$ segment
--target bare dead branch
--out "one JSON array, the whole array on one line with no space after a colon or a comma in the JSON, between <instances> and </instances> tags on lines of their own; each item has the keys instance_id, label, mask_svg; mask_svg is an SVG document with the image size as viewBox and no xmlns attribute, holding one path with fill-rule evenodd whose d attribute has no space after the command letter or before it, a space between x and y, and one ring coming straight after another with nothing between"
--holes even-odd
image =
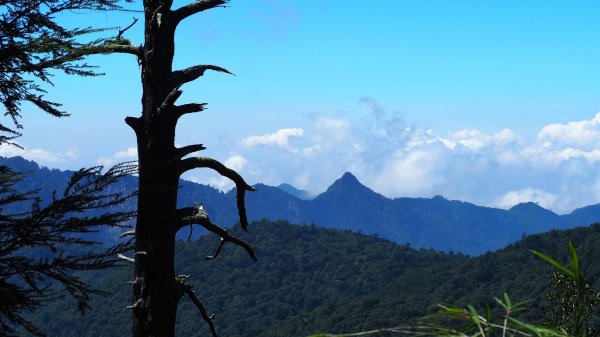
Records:
<instances>
[{"instance_id":1,"label":"bare dead branch","mask_svg":"<svg viewBox=\"0 0 600 337\"><path fill-rule=\"evenodd\" d=\"M125 119L125 123L131 127L136 133L137 134L139 130L141 130L143 125L143 121L141 118L137 117L126 117Z\"/></svg>"},{"instance_id":2,"label":"bare dead branch","mask_svg":"<svg viewBox=\"0 0 600 337\"><path fill-rule=\"evenodd\" d=\"M191 240L193 232L193 224L191 224L189 225L190 229L190 230L187 241L189 242Z\"/></svg>"},{"instance_id":3,"label":"bare dead branch","mask_svg":"<svg viewBox=\"0 0 600 337\"><path fill-rule=\"evenodd\" d=\"M213 320L215 315L209 315L206 309L202 303L198 298L195 293L196 292L192 290L192 286L186 285L182 282L179 282L175 284L179 289L182 292L188 296L192 302L198 309L202 317L208 324L211 331L211 335L214 337L217 337L217 335Z\"/></svg>"},{"instance_id":4,"label":"bare dead branch","mask_svg":"<svg viewBox=\"0 0 600 337\"><path fill-rule=\"evenodd\" d=\"M198 168L209 168L214 170L223 176L227 177L235 183L240 188L244 190L251 191L255 191L255 188L247 184L239 174L235 171L226 167L225 165L214 159L206 157L190 157L180 161L180 168L179 172L182 174L190 170Z\"/></svg>"},{"instance_id":5,"label":"bare dead branch","mask_svg":"<svg viewBox=\"0 0 600 337\"><path fill-rule=\"evenodd\" d=\"M208 260L212 260L217 258L220 253L225 242L226 241L222 238L221 237L220 242L214 254L206 257Z\"/></svg>"},{"instance_id":6,"label":"bare dead branch","mask_svg":"<svg viewBox=\"0 0 600 337\"><path fill-rule=\"evenodd\" d=\"M245 205L245 191L255 191L255 188L247 184L239 174L235 171L226 167L225 165L214 159L205 157L190 157L192 158L187 158L180 161L180 175L187 171L197 168L210 168L233 181L236 185L236 200L240 222L242 229L247 230L248 223Z\"/></svg>"},{"instance_id":7,"label":"bare dead branch","mask_svg":"<svg viewBox=\"0 0 600 337\"><path fill-rule=\"evenodd\" d=\"M219 7L223 7L227 4L228 0L197 0L194 2L182 7L177 9L178 10L173 11L173 16L176 23L178 23L184 19L190 16L195 14L212 8Z\"/></svg>"},{"instance_id":8,"label":"bare dead branch","mask_svg":"<svg viewBox=\"0 0 600 337\"><path fill-rule=\"evenodd\" d=\"M238 211L238 215L240 219L241 228L245 231L247 231L248 224L246 208L245 207L245 190L237 186L236 191L236 200ZM252 187L253 188L249 191L254 191L256 190Z\"/></svg>"},{"instance_id":9,"label":"bare dead branch","mask_svg":"<svg viewBox=\"0 0 600 337\"><path fill-rule=\"evenodd\" d=\"M180 91L180 86L176 86L167 96L159 108L157 112L158 115L162 114L162 113L168 109L173 107L177 99L182 95L183 91L181 89Z\"/></svg>"},{"instance_id":10,"label":"bare dead branch","mask_svg":"<svg viewBox=\"0 0 600 337\"><path fill-rule=\"evenodd\" d=\"M192 224L198 224L220 237L222 241L233 243L245 249L250 257L254 260L258 260L251 246L244 241L232 235L225 229L218 225L211 222L206 212L202 211L197 207L189 207L177 210L179 222L177 227L180 228ZM217 257L218 252L212 256Z\"/></svg>"},{"instance_id":11,"label":"bare dead branch","mask_svg":"<svg viewBox=\"0 0 600 337\"><path fill-rule=\"evenodd\" d=\"M133 17L133 21L130 25L123 29L118 31L117 39L120 39L124 33L132 27L138 22L138 18Z\"/></svg>"},{"instance_id":12,"label":"bare dead branch","mask_svg":"<svg viewBox=\"0 0 600 337\"><path fill-rule=\"evenodd\" d=\"M207 104L208 103L189 103L191 104L186 104L173 107L174 111L178 118L186 114L190 113L199 112L204 110Z\"/></svg>"},{"instance_id":13,"label":"bare dead branch","mask_svg":"<svg viewBox=\"0 0 600 337\"><path fill-rule=\"evenodd\" d=\"M179 148L176 149L176 157L180 159L192 153L204 150L207 148L202 145L204 144L195 144L193 145L186 146Z\"/></svg>"},{"instance_id":14,"label":"bare dead branch","mask_svg":"<svg viewBox=\"0 0 600 337\"><path fill-rule=\"evenodd\" d=\"M204 75L207 70L211 70L225 73L235 75L224 68L218 66L212 65L197 65L182 70L174 71L172 74L172 80L173 85L177 87L189 82L193 81L198 78Z\"/></svg>"}]
</instances>

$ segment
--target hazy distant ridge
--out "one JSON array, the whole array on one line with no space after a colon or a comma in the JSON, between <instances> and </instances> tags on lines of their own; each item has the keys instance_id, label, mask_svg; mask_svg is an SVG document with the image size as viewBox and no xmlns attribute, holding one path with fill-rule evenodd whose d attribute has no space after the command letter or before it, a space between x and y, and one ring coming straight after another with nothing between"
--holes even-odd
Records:
<instances>
[{"instance_id":1,"label":"hazy distant ridge","mask_svg":"<svg viewBox=\"0 0 600 337\"><path fill-rule=\"evenodd\" d=\"M357 231L367 234L374 234L401 243L408 243L414 247L460 252L475 255L501 248L520 239L523 235L586 225L600 221L600 204L577 209L566 215L558 215L533 203L524 203L507 210L478 206L467 202L448 200L440 196L429 198L403 198L389 199L364 186L350 173L345 173L324 192L312 199L303 199L293 195L307 196L290 185L276 187L259 184L255 185L257 192L247 193L247 209L250 220L270 219L275 220L283 219L295 223L313 223L319 226ZM202 202L214 222L230 227L237 222L234 190L224 193L212 187L181 180L179 204L186 207L196 202ZM49 197L53 190L60 190L60 186L65 183L71 173L43 168L34 163L18 157L0 158L0 163L31 173L18 187L24 189L42 188L42 196ZM136 179L132 177L122 182L118 188L131 189L136 187ZM136 207L133 199L126 207Z\"/></svg>"}]
</instances>

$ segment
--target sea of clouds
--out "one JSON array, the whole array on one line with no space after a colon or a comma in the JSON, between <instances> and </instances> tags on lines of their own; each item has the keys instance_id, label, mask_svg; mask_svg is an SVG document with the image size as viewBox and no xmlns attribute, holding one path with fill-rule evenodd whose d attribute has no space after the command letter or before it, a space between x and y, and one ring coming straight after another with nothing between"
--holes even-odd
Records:
<instances>
[{"instance_id":1,"label":"sea of clouds","mask_svg":"<svg viewBox=\"0 0 600 337\"><path fill-rule=\"evenodd\" d=\"M308 115L304 126L293 126L223 142L218 147L218 159L242 174L248 182L275 185L286 182L315 195L323 191L346 171L352 172L363 184L388 197L429 197L437 195L493 207L508 208L521 202L532 201L557 213L565 213L579 207L600 202L600 113L587 120L574 121L564 124L549 124L537 131L535 137L526 138L507 128L488 133L473 129L457 130L440 134L429 129L413 125L402 119L399 113L386 112L373 98L365 97L359 101L372 112L357 119L343 113ZM77 151L52 152L41 148L20 148L4 144L0 149L0 156L22 156L46 166L63 168L78 158ZM226 178L203 172L193 172L186 175L186 179L228 190L233 186ZM136 158L136 148L131 146L105 157L96 158L95 164L109 165Z\"/></svg>"}]
</instances>

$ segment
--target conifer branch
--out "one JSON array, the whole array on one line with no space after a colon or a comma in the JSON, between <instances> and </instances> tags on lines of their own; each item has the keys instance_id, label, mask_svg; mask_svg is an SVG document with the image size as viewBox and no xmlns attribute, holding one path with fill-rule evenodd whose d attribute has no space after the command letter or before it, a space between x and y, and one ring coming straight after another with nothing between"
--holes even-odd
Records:
<instances>
[{"instance_id":1,"label":"conifer branch","mask_svg":"<svg viewBox=\"0 0 600 337\"><path fill-rule=\"evenodd\" d=\"M59 67L67 63L81 60L83 57L88 56L101 54L120 53L132 54L140 58L143 56L142 47L137 45L130 44L123 40L115 40L121 43L108 43L101 45L85 47L80 48L77 50L63 56L44 60L38 63L32 63L19 69L19 71L30 72L42 71L46 69Z\"/></svg>"},{"instance_id":2,"label":"conifer branch","mask_svg":"<svg viewBox=\"0 0 600 337\"><path fill-rule=\"evenodd\" d=\"M113 44L107 45L102 47L98 52L89 54L112 53L123 53L135 55L139 58L143 57L142 46L137 45L121 44Z\"/></svg>"}]
</instances>

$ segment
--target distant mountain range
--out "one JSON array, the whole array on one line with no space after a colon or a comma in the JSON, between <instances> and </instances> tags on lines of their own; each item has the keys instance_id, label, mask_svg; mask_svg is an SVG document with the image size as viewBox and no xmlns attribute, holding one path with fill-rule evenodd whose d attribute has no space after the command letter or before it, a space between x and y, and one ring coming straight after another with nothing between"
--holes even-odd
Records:
<instances>
[{"instance_id":1,"label":"distant mountain range","mask_svg":"<svg viewBox=\"0 0 600 337\"><path fill-rule=\"evenodd\" d=\"M310 200L307 193L285 183L277 187L260 184L255 185L257 192L247 193L247 207L249 220L285 220L295 223L314 224L318 226L354 231L385 238L417 248L428 248L474 255L496 250L516 241L527 235L551 230L584 226L600 221L600 204L583 207L565 215L559 215L534 203L519 204L507 210L478 206L471 203L446 199L440 196L429 198L386 198L363 185L350 173L345 173L324 192ZM237 221L237 212L235 208L235 191L222 192L212 187L181 180L179 196L179 204L183 207L201 201L213 221L225 226L233 226ZM24 190L40 189L41 197L49 201L53 191L60 191L72 173L68 171L51 170L19 157L5 158L0 157L0 165L7 165L19 171L30 172L17 188ZM135 177L129 177L114 188L135 189L138 181ZM121 207L135 207L135 200L129 204Z\"/></svg>"}]
</instances>

